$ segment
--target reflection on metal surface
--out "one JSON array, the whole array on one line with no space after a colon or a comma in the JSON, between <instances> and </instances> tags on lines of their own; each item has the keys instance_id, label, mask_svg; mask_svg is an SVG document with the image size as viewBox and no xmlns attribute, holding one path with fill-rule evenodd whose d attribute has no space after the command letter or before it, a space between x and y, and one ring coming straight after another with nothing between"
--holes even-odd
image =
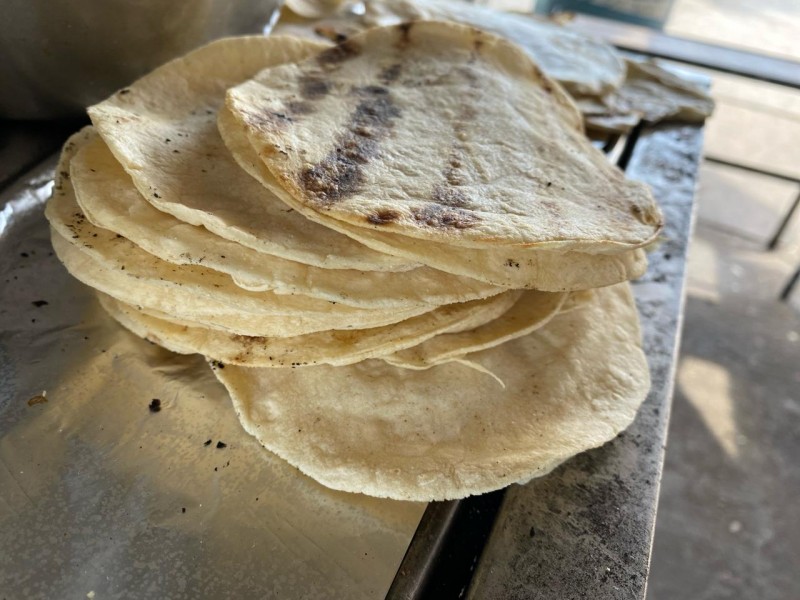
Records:
<instances>
[{"instance_id":1,"label":"reflection on metal surface","mask_svg":"<svg viewBox=\"0 0 800 600\"><path fill-rule=\"evenodd\" d=\"M267 452L242 430L227 396L200 356L177 356L131 335L105 316L89 290L70 277L53 256L42 208L52 172L44 170L4 196L0 234L0 561L0 590L9 597L42 598L128 597L213 598L227 597L380 598L386 593L426 505L375 499L326 489ZM157 397L162 410L153 413L148 407Z\"/></svg>"}]
</instances>

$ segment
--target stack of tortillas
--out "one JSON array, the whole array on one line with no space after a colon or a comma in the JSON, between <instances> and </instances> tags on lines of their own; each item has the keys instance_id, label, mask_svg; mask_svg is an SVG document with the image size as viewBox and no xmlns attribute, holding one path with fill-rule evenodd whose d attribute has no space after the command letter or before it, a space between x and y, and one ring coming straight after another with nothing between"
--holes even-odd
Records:
<instances>
[{"instance_id":1,"label":"stack of tortillas","mask_svg":"<svg viewBox=\"0 0 800 600\"><path fill-rule=\"evenodd\" d=\"M268 448L324 484L338 489L401 499L435 500L480 493L544 474L566 458L611 439L631 422L650 385L629 284L647 268L643 248L659 236L662 218L646 186L628 180L583 136L581 116L568 96L512 43L473 28L444 22L421 22L368 30L335 47L289 37L240 38L217 41L159 69L89 110L93 124L66 143L48 213L56 252L71 273L97 290L103 307L130 331L177 352L205 354L229 392L245 428Z\"/></svg>"}]
</instances>

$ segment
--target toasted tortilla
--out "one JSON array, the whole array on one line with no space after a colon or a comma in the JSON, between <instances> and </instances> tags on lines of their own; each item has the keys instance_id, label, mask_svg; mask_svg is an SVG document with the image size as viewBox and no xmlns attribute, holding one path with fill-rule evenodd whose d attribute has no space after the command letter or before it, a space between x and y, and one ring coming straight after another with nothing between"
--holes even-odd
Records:
<instances>
[{"instance_id":1,"label":"toasted tortilla","mask_svg":"<svg viewBox=\"0 0 800 600\"><path fill-rule=\"evenodd\" d=\"M646 185L626 179L583 134L581 114L560 86L549 78L518 47L503 39L470 27L441 22L416 22L393 27L371 29L300 63L266 69L251 80L227 91L227 108L246 126L249 140L276 180L297 202L325 216L357 227L467 248L531 247L615 254L650 244L660 232L664 220Z\"/></svg>"},{"instance_id":2,"label":"toasted tortilla","mask_svg":"<svg viewBox=\"0 0 800 600\"><path fill-rule=\"evenodd\" d=\"M580 290L610 285L639 277L646 271L647 263L645 252L640 248L610 255L534 247L493 247L477 249L463 247L453 248L446 243L415 239L403 235L357 227L330 217L299 202L283 189L259 157L247 137L245 123L238 120L225 106L218 113L218 124L225 143L241 167L287 204L310 219L341 232L378 251L404 257L408 260L426 264L436 269L504 287L534 289L555 292Z\"/></svg>"},{"instance_id":3,"label":"toasted tortilla","mask_svg":"<svg viewBox=\"0 0 800 600\"><path fill-rule=\"evenodd\" d=\"M298 294L355 307L374 309L379 308L402 309L425 305L437 306L488 297L503 292L502 288L428 268L422 267L402 272L391 272L323 269L262 253L220 237L204 228L185 223L166 213L159 211L141 197L128 176L96 133L80 146L70 165L71 182L81 209L93 224L122 235L147 252L173 264L198 265L229 275L239 287L252 291L272 291L278 294Z\"/></svg>"},{"instance_id":4,"label":"toasted tortilla","mask_svg":"<svg viewBox=\"0 0 800 600\"><path fill-rule=\"evenodd\" d=\"M240 170L225 148L216 127L216 110L224 102L225 89L249 79L265 67L299 60L324 48L325 44L285 37L254 37L222 38L160 67L104 101L89 108L89 114L95 127L144 198L156 208L192 225L201 225L219 236L268 254L322 268L373 270L404 270L414 266L397 258L371 251L343 235L313 223L292 211Z\"/></svg>"},{"instance_id":5,"label":"toasted tortilla","mask_svg":"<svg viewBox=\"0 0 800 600\"><path fill-rule=\"evenodd\" d=\"M626 79L621 87L601 97L576 97L576 102L585 116L587 127L591 129L619 133L625 133L641 121L652 124L660 121L703 122L713 111L714 103L707 91L667 70L654 61L626 60L627 70Z\"/></svg>"},{"instance_id":6,"label":"toasted tortilla","mask_svg":"<svg viewBox=\"0 0 800 600\"><path fill-rule=\"evenodd\" d=\"M577 308L591 300L592 294L591 290L569 294L550 294L543 296L533 296L523 295L511 308L495 319L481 326L469 330L439 335L419 344L383 357L386 362L394 366L412 369L423 369L454 360L462 360L465 355L491 348L525 335L545 326L557 315Z\"/></svg>"},{"instance_id":7,"label":"toasted tortilla","mask_svg":"<svg viewBox=\"0 0 800 600\"><path fill-rule=\"evenodd\" d=\"M493 298L444 306L425 314L383 327L343 331L333 330L292 337L276 338L261 336L243 336L218 331L187 320L137 308L101 294L100 299L102 305L110 315L134 333L178 353L198 353L222 363L252 367L302 367L319 364L339 366L351 364L367 359L385 356L455 330L473 330L498 319L519 301L522 292L507 292ZM526 292L528 303L540 303L547 307L558 303L563 295L540 292Z\"/></svg>"},{"instance_id":8,"label":"toasted tortilla","mask_svg":"<svg viewBox=\"0 0 800 600\"><path fill-rule=\"evenodd\" d=\"M227 275L196 265L176 265L168 263L142 250L125 238L111 231L98 228L88 222L76 203L69 173L71 160L81 144L91 133L86 128L69 139L61 155L53 194L46 207L45 214L51 224L53 245L57 255L74 276L88 285L129 304L144 307L170 315L181 315L209 327L243 335L285 337L332 329L354 329L383 326L431 311L436 307L428 305L389 311L354 308L310 297L278 295L271 292L250 292L237 287Z\"/></svg>"},{"instance_id":9,"label":"toasted tortilla","mask_svg":"<svg viewBox=\"0 0 800 600\"><path fill-rule=\"evenodd\" d=\"M300 370L228 367L214 372L230 393L244 427L266 447L323 484L336 489L398 499L427 501L451 499L482 493L545 474L571 456L609 441L631 423L650 386L647 364L642 349L635 305L627 283L597 290L589 304L554 318L544 329L467 357L503 380L507 386L502 389L492 377L461 364L450 363L419 371L397 368L375 359L344 367L315 366Z\"/></svg>"}]
</instances>

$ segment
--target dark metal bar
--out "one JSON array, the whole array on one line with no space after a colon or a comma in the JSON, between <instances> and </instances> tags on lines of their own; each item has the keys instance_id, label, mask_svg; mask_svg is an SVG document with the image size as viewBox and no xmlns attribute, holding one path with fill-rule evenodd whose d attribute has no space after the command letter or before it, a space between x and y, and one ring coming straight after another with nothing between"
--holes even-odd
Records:
<instances>
[{"instance_id":1,"label":"dark metal bar","mask_svg":"<svg viewBox=\"0 0 800 600\"><path fill-rule=\"evenodd\" d=\"M773 250L778 246L779 242L795 213L800 205L800 192L799 192L792 205L787 212L767 245L767 250Z\"/></svg>"},{"instance_id":2,"label":"dark metal bar","mask_svg":"<svg viewBox=\"0 0 800 600\"><path fill-rule=\"evenodd\" d=\"M610 134L605 144L603 145L602 150L604 153L609 154L614 148L618 142L620 138L620 134Z\"/></svg>"},{"instance_id":3,"label":"dark metal bar","mask_svg":"<svg viewBox=\"0 0 800 600\"><path fill-rule=\"evenodd\" d=\"M391 600L415 600L427 598L455 598L463 595L471 581L474 569L480 558L505 494L505 489L490 493L471 497L458 501L431 503L414 538L386 597Z\"/></svg>"},{"instance_id":4,"label":"dark metal bar","mask_svg":"<svg viewBox=\"0 0 800 600\"><path fill-rule=\"evenodd\" d=\"M800 279L800 266L799 264L796 270L783 289L780 294L780 301L788 301L794 287Z\"/></svg>"},{"instance_id":5,"label":"dark metal bar","mask_svg":"<svg viewBox=\"0 0 800 600\"><path fill-rule=\"evenodd\" d=\"M627 167L643 129L644 125L641 121L630 131L625 140L625 144L617 161L617 166L624 171Z\"/></svg>"},{"instance_id":6,"label":"dark metal bar","mask_svg":"<svg viewBox=\"0 0 800 600\"><path fill-rule=\"evenodd\" d=\"M737 169L770 177L796 183L800 183L800 178L792 175L780 173L758 167L738 163L718 157L706 155L703 160L713 163Z\"/></svg>"},{"instance_id":7,"label":"dark metal bar","mask_svg":"<svg viewBox=\"0 0 800 600\"><path fill-rule=\"evenodd\" d=\"M716 157L706 155L705 160L712 163L721 165L793 183L800 184L800 178L786 174L779 173L761 168L737 163ZM794 201L789 209L785 214L773 235L766 246L768 250L774 250L778 245L782 236L789 224L793 216L800 205L800 194L799 192Z\"/></svg>"},{"instance_id":8,"label":"dark metal bar","mask_svg":"<svg viewBox=\"0 0 800 600\"><path fill-rule=\"evenodd\" d=\"M436 558L441 552L447 532L454 520L458 507L459 501L449 501L445 502L433 502L429 504L423 516L386 596L387 600L407 600L419 597L420 590L424 588L433 567L436 563Z\"/></svg>"}]
</instances>

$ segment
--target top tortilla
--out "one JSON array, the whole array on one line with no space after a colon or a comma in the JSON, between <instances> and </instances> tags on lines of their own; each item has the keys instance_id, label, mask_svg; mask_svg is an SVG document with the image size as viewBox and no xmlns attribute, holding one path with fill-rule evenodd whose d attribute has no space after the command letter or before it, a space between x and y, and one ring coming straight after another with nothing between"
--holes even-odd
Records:
<instances>
[{"instance_id":1,"label":"top tortilla","mask_svg":"<svg viewBox=\"0 0 800 600\"><path fill-rule=\"evenodd\" d=\"M246 125L238 120L225 106L218 111L218 125L225 143L241 167L292 208L312 220L347 235L373 249L421 263L445 272L459 275L501 287L535 289L546 291L571 291L611 285L641 276L646 270L647 262L644 250L636 249L611 255L549 249L543 249L539 246L529 247L498 246L491 248L473 248L459 247L456 253L447 243L411 238L403 235L354 226L314 210L298 201L279 185L248 140Z\"/></svg>"},{"instance_id":2,"label":"top tortilla","mask_svg":"<svg viewBox=\"0 0 800 600\"><path fill-rule=\"evenodd\" d=\"M366 31L305 61L262 71L256 78L228 91L227 108L247 125L249 139L272 174L293 197L311 209L354 226L467 247L532 246L597 253L616 253L650 244L662 228L662 217L646 185L628 180L583 135L581 114L560 86L548 78L515 44L479 30L451 23L418 22Z\"/></svg>"},{"instance_id":3,"label":"top tortilla","mask_svg":"<svg viewBox=\"0 0 800 600\"><path fill-rule=\"evenodd\" d=\"M216 127L216 109L223 104L226 89L248 79L265 67L301 60L328 45L285 37L268 38L255 36L217 40L159 68L88 110L95 128L132 179L142 196L157 208L193 225L202 225L217 235L264 253L322 268L397 271L413 267L406 261L373 251L345 236L314 223L293 212L239 168L226 149Z\"/></svg>"}]
</instances>

